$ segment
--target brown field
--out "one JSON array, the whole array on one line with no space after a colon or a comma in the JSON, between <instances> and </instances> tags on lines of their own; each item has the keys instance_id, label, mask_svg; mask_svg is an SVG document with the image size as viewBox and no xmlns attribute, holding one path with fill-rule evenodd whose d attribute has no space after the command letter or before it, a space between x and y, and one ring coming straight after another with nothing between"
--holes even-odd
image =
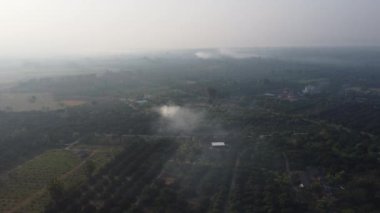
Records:
<instances>
[{"instance_id":1,"label":"brown field","mask_svg":"<svg viewBox=\"0 0 380 213\"><path fill-rule=\"evenodd\" d=\"M8 92L2 92L0 95L0 110L11 111L39 111L54 110L62 108L62 106L60 106L58 101L56 101L52 94L48 93L28 93Z\"/></svg>"},{"instance_id":2,"label":"brown field","mask_svg":"<svg viewBox=\"0 0 380 213\"><path fill-rule=\"evenodd\" d=\"M52 94L48 93L30 93L8 92L0 92L0 110L7 111L12 111L16 112L25 111L43 111L56 110L61 109L65 107L73 107L82 105L87 103L87 101L75 99L57 100Z\"/></svg>"},{"instance_id":3,"label":"brown field","mask_svg":"<svg viewBox=\"0 0 380 213\"><path fill-rule=\"evenodd\" d=\"M71 99L73 100L68 99L70 100L65 100L61 101L64 105L69 107L78 106L88 103L85 101L81 100L77 100Z\"/></svg>"}]
</instances>

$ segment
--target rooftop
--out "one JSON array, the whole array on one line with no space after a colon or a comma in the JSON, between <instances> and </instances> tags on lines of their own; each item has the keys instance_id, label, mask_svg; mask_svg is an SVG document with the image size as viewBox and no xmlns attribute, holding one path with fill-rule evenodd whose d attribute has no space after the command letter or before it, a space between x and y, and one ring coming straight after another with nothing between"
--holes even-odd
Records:
<instances>
[{"instance_id":1,"label":"rooftop","mask_svg":"<svg viewBox=\"0 0 380 213\"><path fill-rule=\"evenodd\" d=\"M225 146L225 142L211 142L211 145L214 147L219 147L217 146L221 147L219 146Z\"/></svg>"}]
</instances>

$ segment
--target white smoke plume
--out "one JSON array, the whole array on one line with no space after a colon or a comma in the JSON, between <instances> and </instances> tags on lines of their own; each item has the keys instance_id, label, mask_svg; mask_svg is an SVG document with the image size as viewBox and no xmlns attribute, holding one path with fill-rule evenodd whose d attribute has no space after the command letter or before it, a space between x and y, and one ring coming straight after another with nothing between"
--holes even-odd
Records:
<instances>
[{"instance_id":1,"label":"white smoke plume","mask_svg":"<svg viewBox=\"0 0 380 213\"><path fill-rule=\"evenodd\" d=\"M225 57L228 57L236 59L244 59L258 57L257 55L252 53L242 52L235 51L231 49L219 49L219 54Z\"/></svg>"},{"instance_id":2,"label":"white smoke plume","mask_svg":"<svg viewBox=\"0 0 380 213\"><path fill-rule=\"evenodd\" d=\"M259 56L253 53L243 52L239 52L235 50L231 49L227 49L223 48L225 49L219 49L215 51L200 51L195 53L195 56L201 59L207 60L208 59L215 59L226 58L241 59L245 59L259 57Z\"/></svg>"},{"instance_id":3,"label":"white smoke plume","mask_svg":"<svg viewBox=\"0 0 380 213\"><path fill-rule=\"evenodd\" d=\"M155 110L161 115L161 123L160 125L161 131L166 131L174 133L190 133L200 126L202 121L204 118L204 113L193 110L185 107L167 105L163 105Z\"/></svg>"},{"instance_id":4,"label":"white smoke plume","mask_svg":"<svg viewBox=\"0 0 380 213\"><path fill-rule=\"evenodd\" d=\"M210 52L206 52L200 51L201 52L197 52L196 51L195 56L201 59L217 59L218 57L218 55Z\"/></svg>"}]
</instances>

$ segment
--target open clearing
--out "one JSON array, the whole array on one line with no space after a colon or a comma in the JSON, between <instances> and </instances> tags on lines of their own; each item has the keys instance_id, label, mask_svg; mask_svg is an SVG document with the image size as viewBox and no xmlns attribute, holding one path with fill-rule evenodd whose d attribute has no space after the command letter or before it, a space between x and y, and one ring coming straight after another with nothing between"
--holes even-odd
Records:
<instances>
[{"instance_id":1,"label":"open clearing","mask_svg":"<svg viewBox=\"0 0 380 213\"><path fill-rule=\"evenodd\" d=\"M14 92L10 93L8 92L0 93L0 110L11 111L19 112L20 111L29 111L50 110L54 110L62 108L59 103L59 102L55 100L52 94L46 93L22 93Z\"/></svg>"},{"instance_id":2,"label":"open clearing","mask_svg":"<svg viewBox=\"0 0 380 213\"><path fill-rule=\"evenodd\" d=\"M109 148L104 149L97 147L96 148L88 146L87 152L90 153L85 158L81 158L77 153L77 150L50 150L21 165L8 173L9 174L0 180L0 212L41 212L48 202L49 202L50 198L46 188L53 178L59 178L65 185L65 187L69 187L84 181L86 177L85 174L84 165L87 160L92 160L95 164L97 170L105 164L113 157L113 155L119 152L119 148Z\"/></svg>"},{"instance_id":3,"label":"open clearing","mask_svg":"<svg viewBox=\"0 0 380 213\"><path fill-rule=\"evenodd\" d=\"M0 110L17 112L28 111L43 111L63 109L65 107L73 107L80 106L87 103L87 102L83 100L73 99L61 100L57 100L52 94L48 93L34 93L12 92L0 92Z\"/></svg>"},{"instance_id":4,"label":"open clearing","mask_svg":"<svg viewBox=\"0 0 380 213\"><path fill-rule=\"evenodd\" d=\"M46 186L54 177L58 177L63 174L69 171L81 162L80 158L68 151L60 150L51 150L23 164L10 172L7 177L5 177L1 180L0 195L0 212L3 212L18 205L18 203L35 192Z\"/></svg>"}]
</instances>

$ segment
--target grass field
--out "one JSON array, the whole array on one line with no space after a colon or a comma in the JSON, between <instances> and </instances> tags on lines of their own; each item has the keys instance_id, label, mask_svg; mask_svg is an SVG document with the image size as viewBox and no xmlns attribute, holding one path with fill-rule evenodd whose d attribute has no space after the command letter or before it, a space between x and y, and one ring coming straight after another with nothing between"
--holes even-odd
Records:
<instances>
[{"instance_id":1,"label":"grass field","mask_svg":"<svg viewBox=\"0 0 380 213\"><path fill-rule=\"evenodd\" d=\"M8 173L7 177L4 177L0 184L0 212L4 212L18 204L21 201L35 192L45 187L54 177L58 177L69 171L78 164L80 163L81 159L69 151L59 150L51 150L25 163Z\"/></svg>"},{"instance_id":2,"label":"grass field","mask_svg":"<svg viewBox=\"0 0 380 213\"><path fill-rule=\"evenodd\" d=\"M108 162L112 158L114 154L118 153L118 148L110 148L104 149L97 147L93 149L88 149L91 154L82 160L73 150L51 150L46 152L23 164L11 171L0 180L0 212L41 212L50 199L49 194L46 188L54 177L61 179L66 187L70 187L84 181L86 177L85 172L84 165L87 160L92 160L98 169Z\"/></svg>"}]
</instances>

